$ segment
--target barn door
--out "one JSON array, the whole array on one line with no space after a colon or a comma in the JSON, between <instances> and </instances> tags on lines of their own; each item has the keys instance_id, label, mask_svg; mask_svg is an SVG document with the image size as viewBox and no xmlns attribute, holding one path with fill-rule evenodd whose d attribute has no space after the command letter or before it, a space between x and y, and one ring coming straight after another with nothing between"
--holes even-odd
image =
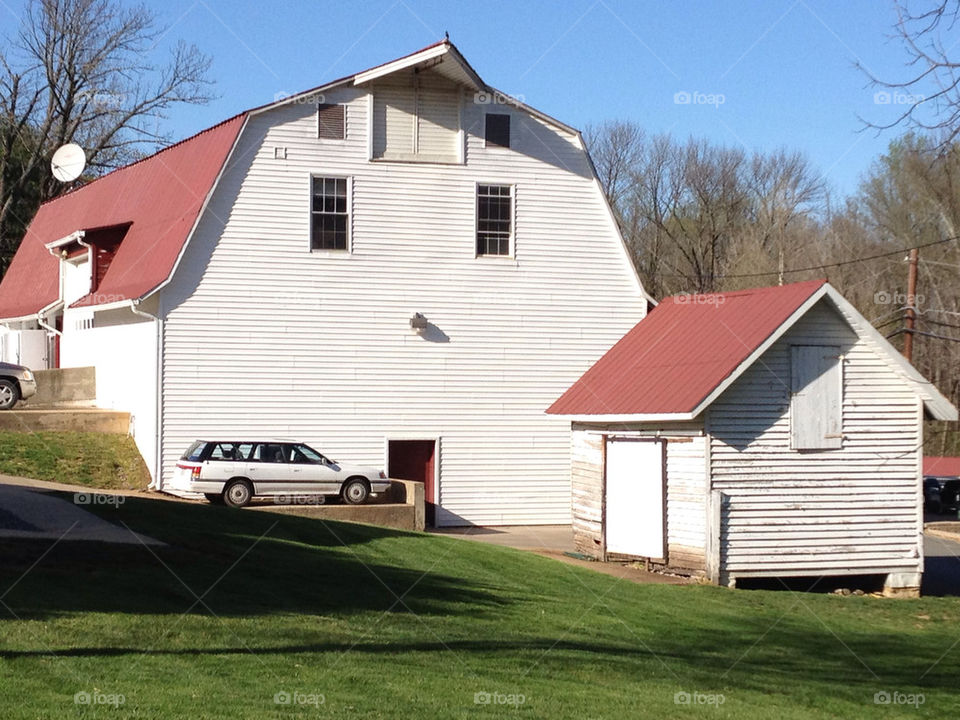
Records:
<instances>
[{"instance_id":1,"label":"barn door","mask_svg":"<svg viewBox=\"0 0 960 720\"><path fill-rule=\"evenodd\" d=\"M664 536L665 509L664 496L664 454L662 441L647 439L608 438L606 448L606 551L612 553L660 559L665 557Z\"/></svg>"}]
</instances>

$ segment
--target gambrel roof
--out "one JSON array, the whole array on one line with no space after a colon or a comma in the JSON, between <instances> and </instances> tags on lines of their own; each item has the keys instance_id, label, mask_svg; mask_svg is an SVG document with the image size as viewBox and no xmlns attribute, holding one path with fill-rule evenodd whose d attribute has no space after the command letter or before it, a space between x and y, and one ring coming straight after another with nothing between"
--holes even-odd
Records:
<instances>
[{"instance_id":1,"label":"gambrel roof","mask_svg":"<svg viewBox=\"0 0 960 720\"><path fill-rule=\"evenodd\" d=\"M916 390L929 414L935 419L957 420L957 410L929 381L925 380L867 320L826 281L819 280L742 291L697 295L679 295L666 298L616 344L546 411L550 414L565 415L584 420L605 421L690 420L697 417L815 304L826 297L855 332L879 352Z\"/></svg>"},{"instance_id":2,"label":"gambrel roof","mask_svg":"<svg viewBox=\"0 0 960 720\"><path fill-rule=\"evenodd\" d=\"M443 40L401 58L239 114L193 136L42 205L30 225L0 285L0 321L26 320L59 303L61 291L58 259L51 251L50 245L98 229L128 225L125 236L94 294L79 299L73 306L109 306L138 302L168 282L235 146L248 117L344 85L362 85L390 73L413 68L428 68L472 89L498 92L485 84L449 40ZM577 131L505 95L503 99L546 122L572 133Z\"/></svg>"}]
</instances>

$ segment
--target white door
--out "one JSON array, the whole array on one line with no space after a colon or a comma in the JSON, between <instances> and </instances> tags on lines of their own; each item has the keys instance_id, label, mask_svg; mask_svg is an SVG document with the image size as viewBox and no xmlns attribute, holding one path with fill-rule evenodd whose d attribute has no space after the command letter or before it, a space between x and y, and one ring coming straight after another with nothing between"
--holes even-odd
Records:
<instances>
[{"instance_id":1,"label":"white door","mask_svg":"<svg viewBox=\"0 0 960 720\"><path fill-rule=\"evenodd\" d=\"M645 439L608 438L606 448L606 548L607 552L653 558L664 558L664 503L663 450L662 441Z\"/></svg>"}]
</instances>

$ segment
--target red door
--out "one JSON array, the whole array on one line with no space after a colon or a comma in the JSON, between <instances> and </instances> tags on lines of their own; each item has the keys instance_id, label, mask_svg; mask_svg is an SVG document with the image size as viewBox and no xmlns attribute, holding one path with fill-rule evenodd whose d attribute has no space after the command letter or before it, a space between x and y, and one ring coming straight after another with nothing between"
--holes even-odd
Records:
<instances>
[{"instance_id":1,"label":"red door","mask_svg":"<svg viewBox=\"0 0 960 720\"><path fill-rule=\"evenodd\" d=\"M423 482L425 491L425 518L428 525L434 525L436 510L435 453L435 440L390 440L388 444L388 477Z\"/></svg>"}]
</instances>

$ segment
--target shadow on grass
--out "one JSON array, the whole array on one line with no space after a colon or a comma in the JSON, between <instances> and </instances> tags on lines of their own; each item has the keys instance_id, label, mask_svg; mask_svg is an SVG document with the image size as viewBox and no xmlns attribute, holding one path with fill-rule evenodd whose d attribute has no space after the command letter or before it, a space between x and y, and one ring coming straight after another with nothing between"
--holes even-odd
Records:
<instances>
[{"instance_id":1,"label":"shadow on grass","mask_svg":"<svg viewBox=\"0 0 960 720\"><path fill-rule=\"evenodd\" d=\"M122 545L84 541L18 540L0 540L0 597L22 619L39 619L62 612L191 613L231 617L288 613L353 613L388 610L424 614L456 612L483 612L507 602L489 588L429 571L430 557L423 557L423 570L389 564L377 554L377 542L405 536L412 543L422 542L425 536L386 528L151 499L128 498L119 506L90 507L91 511L109 521L168 543L166 547L147 548L141 544ZM14 618L6 612L0 618Z\"/></svg>"}]
</instances>

